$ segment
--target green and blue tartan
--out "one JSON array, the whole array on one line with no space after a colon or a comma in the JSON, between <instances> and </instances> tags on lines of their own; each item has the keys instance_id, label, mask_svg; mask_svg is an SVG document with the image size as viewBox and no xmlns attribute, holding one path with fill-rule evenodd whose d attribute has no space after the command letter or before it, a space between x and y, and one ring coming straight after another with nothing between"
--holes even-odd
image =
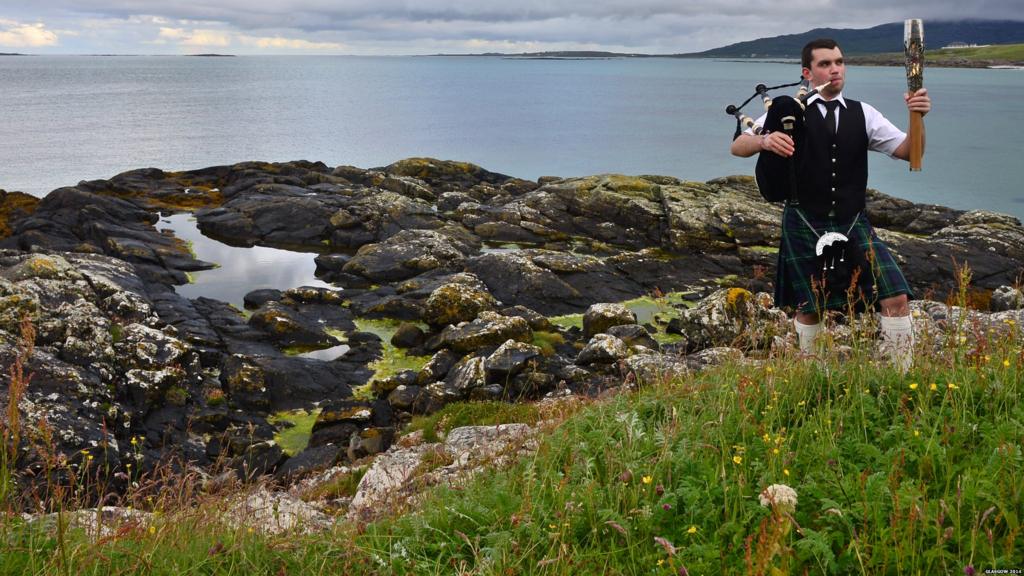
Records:
<instances>
[{"instance_id":1,"label":"green and blue tartan","mask_svg":"<svg viewBox=\"0 0 1024 576\"><path fill-rule=\"evenodd\" d=\"M821 288L822 262L815 250L818 237L815 233L836 232L846 235L851 243L859 244L869 263L868 277L863 270L861 279L854 291L854 309L859 310L870 308L879 309L879 300L903 294L914 297L894 257L884 243L879 240L865 214L861 213L851 230L849 220L841 222L833 218L819 218L801 209L803 215L816 231L811 230L801 219L795 208L786 204L782 219L782 234L778 258L775 291L775 305L781 308L787 307L806 313L819 313L822 309L846 311L850 305L847 290L834 290L823 294Z\"/></svg>"}]
</instances>

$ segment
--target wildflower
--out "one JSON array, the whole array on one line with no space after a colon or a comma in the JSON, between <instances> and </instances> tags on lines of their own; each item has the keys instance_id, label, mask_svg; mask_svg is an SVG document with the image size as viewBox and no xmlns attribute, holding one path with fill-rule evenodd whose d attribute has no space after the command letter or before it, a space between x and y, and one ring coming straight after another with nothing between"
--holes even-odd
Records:
<instances>
[{"instance_id":1,"label":"wildflower","mask_svg":"<svg viewBox=\"0 0 1024 576\"><path fill-rule=\"evenodd\" d=\"M625 469L619 476L619 480L624 483L629 483L633 477L631 471Z\"/></svg>"},{"instance_id":2,"label":"wildflower","mask_svg":"<svg viewBox=\"0 0 1024 576\"><path fill-rule=\"evenodd\" d=\"M156 529L155 526L150 525L148 531L150 535L152 535L156 533Z\"/></svg>"},{"instance_id":3,"label":"wildflower","mask_svg":"<svg viewBox=\"0 0 1024 576\"><path fill-rule=\"evenodd\" d=\"M914 429L913 434L915 437L919 437L920 435L920 434L919 430Z\"/></svg>"},{"instance_id":4,"label":"wildflower","mask_svg":"<svg viewBox=\"0 0 1024 576\"><path fill-rule=\"evenodd\" d=\"M953 383L947 383L947 385L948 389L953 390L957 390L958 388L958 386Z\"/></svg>"},{"instance_id":5,"label":"wildflower","mask_svg":"<svg viewBox=\"0 0 1024 576\"><path fill-rule=\"evenodd\" d=\"M662 496L664 494L665 490L663 484L659 484L655 486L655 491L658 496Z\"/></svg>"},{"instance_id":6,"label":"wildflower","mask_svg":"<svg viewBox=\"0 0 1024 576\"><path fill-rule=\"evenodd\" d=\"M662 566L664 563L664 559L660 559L657 561L657 565L659 566Z\"/></svg>"},{"instance_id":7,"label":"wildflower","mask_svg":"<svg viewBox=\"0 0 1024 576\"><path fill-rule=\"evenodd\" d=\"M783 474L788 477L790 475L790 471L789 470L784 468L783 470Z\"/></svg>"},{"instance_id":8,"label":"wildflower","mask_svg":"<svg viewBox=\"0 0 1024 576\"><path fill-rule=\"evenodd\" d=\"M974 567L972 566L974 565L969 565L965 566L963 571L964 571L965 576L974 576L976 572Z\"/></svg>"},{"instance_id":9,"label":"wildflower","mask_svg":"<svg viewBox=\"0 0 1024 576\"><path fill-rule=\"evenodd\" d=\"M672 507L670 504L666 503L662 505L663 510L668 511L669 509L670 511Z\"/></svg>"},{"instance_id":10,"label":"wildflower","mask_svg":"<svg viewBox=\"0 0 1024 576\"><path fill-rule=\"evenodd\" d=\"M1010 362L1009 359L1004 359L1003 364L1004 367L1008 367L1010 366Z\"/></svg>"},{"instance_id":11,"label":"wildflower","mask_svg":"<svg viewBox=\"0 0 1024 576\"><path fill-rule=\"evenodd\" d=\"M653 480L652 476L646 475L642 477L642 483L645 484L651 484Z\"/></svg>"},{"instance_id":12,"label":"wildflower","mask_svg":"<svg viewBox=\"0 0 1024 576\"><path fill-rule=\"evenodd\" d=\"M930 390L932 391L936 391L938 387L937 388L937 384L933 383L931 383L929 387Z\"/></svg>"},{"instance_id":13,"label":"wildflower","mask_svg":"<svg viewBox=\"0 0 1024 576\"><path fill-rule=\"evenodd\" d=\"M254 533L254 529L253 527L249 527L247 530L247 531L249 534L253 534Z\"/></svg>"},{"instance_id":14,"label":"wildflower","mask_svg":"<svg viewBox=\"0 0 1024 576\"><path fill-rule=\"evenodd\" d=\"M687 533L690 534L694 534L698 532L698 528L694 525L692 525L688 528Z\"/></svg>"},{"instance_id":15,"label":"wildflower","mask_svg":"<svg viewBox=\"0 0 1024 576\"><path fill-rule=\"evenodd\" d=\"M742 456L736 455L732 457L732 459L734 463L738 465L742 464Z\"/></svg>"},{"instance_id":16,"label":"wildflower","mask_svg":"<svg viewBox=\"0 0 1024 576\"><path fill-rule=\"evenodd\" d=\"M911 390L915 390L918 388L918 384L916 383L912 383L908 386Z\"/></svg>"},{"instance_id":17,"label":"wildflower","mask_svg":"<svg viewBox=\"0 0 1024 576\"><path fill-rule=\"evenodd\" d=\"M553 530L557 529L557 525L555 524L549 524L549 529Z\"/></svg>"},{"instance_id":18,"label":"wildflower","mask_svg":"<svg viewBox=\"0 0 1024 576\"><path fill-rule=\"evenodd\" d=\"M689 572L685 566L680 566L678 573L678 576L689 576Z\"/></svg>"},{"instance_id":19,"label":"wildflower","mask_svg":"<svg viewBox=\"0 0 1024 576\"><path fill-rule=\"evenodd\" d=\"M797 492L788 486L783 484L772 484L759 494L759 501L762 506L767 507L777 507L783 511L793 512L797 503Z\"/></svg>"},{"instance_id":20,"label":"wildflower","mask_svg":"<svg viewBox=\"0 0 1024 576\"><path fill-rule=\"evenodd\" d=\"M773 372L773 370L771 366L769 366L766 368L766 372L769 373L769 374Z\"/></svg>"},{"instance_id":21,"label":"wildflower","mask_svg":"<svg viewBox=\"0 0 1024 576\"><path fill-rule=\"evenodd\" d=\"M136 436L132 436L130 442L132 446L136 446L138 444L138 440Z\"/></svg>"},{"instance_id":22,"label":"wildflower","mask_svg":"<svg viewBox=\"0 0 1024 576\"><path fill-rule=\"evenodd\" d=\"M773 448L772 452L774 455L778 455L780 451L779 450L778 448Z\"/></svg>"}]
</instances>

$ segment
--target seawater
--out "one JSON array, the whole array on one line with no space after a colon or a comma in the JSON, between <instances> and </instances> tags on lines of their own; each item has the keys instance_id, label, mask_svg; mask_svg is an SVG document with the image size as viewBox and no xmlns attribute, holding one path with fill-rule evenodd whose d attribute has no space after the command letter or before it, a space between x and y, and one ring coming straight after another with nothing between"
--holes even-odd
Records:
<instances>
[{"instance_id":1,"label":"seawater","mask_svg":"<svg viewBox=\"0 0 1024 576\"><path fill-rule=\"evenodd\" d=\"M478 57L241 57L237 58L34 56L0 58L0 188L43 195L55 188L142 167L182 170L250 160L279 161L302 159L375 168L412 155L469 161L496 172L533 179L543 175L576 176L610 172L669 175L693 181L753 172L753 159L737 159L727 153L735 122L723 109L746 98L758 82L773 85L798 80L798 64L666 59L543 60ZM924 73L936 109L926 118L927 146L923 172L910 174L906 163L872 154L870 185L886 193L920 202L1005 212L1024 219L1024 192L1019 180L1020 155L1015 127L1024 125L1024 70L933 69ZM849 67L846 96L870 102L901 127L907 126L903 69L893 67ZM756 118L759 104L753 101L746 109Z\"/></svg>"}]
</instances>

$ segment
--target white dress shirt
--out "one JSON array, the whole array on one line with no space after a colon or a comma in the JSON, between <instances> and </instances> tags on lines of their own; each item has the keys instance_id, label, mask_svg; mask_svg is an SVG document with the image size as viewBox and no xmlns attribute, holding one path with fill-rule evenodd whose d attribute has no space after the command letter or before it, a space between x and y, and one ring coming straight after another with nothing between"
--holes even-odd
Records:
<instances>
[{"instance_id":1,"label":"white dress shirt","mask_svg":"<svg viewBox=\"0 0 1024 576\"><path fill-rule=\"evenodd\" d=\"M861 103L865 119L865 127L869 142L868 149L886 154L894 158L893 154L906 137L906 133L900 130L871 105L861 101ZM807 104L819 110L823 117L827 113L820 94L816 94L809 99ZM841 92L835 99L840 102L840 106L836 108L835 119L838 127L839 117L846 104ZM767 116L767 112L756 120L756 125L763 126ZM752 134L752 130L746 129L745 133Z\"/></svg>"}]
</instances>

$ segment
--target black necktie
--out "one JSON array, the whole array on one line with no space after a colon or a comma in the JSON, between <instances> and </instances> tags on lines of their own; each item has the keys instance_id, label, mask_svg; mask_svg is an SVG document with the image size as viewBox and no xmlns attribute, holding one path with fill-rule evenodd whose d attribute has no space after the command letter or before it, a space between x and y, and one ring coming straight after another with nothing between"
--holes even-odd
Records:
<instances>
[{"instance_id":1,"label":"black necktie","mask_svg":"<svg viewBox=\"0 0 1024 576\"><path fill-rule=\"evenodd\" d=\"M836 134L836 120L835 111L839 104L839 100L835 100L831 101L826 101L822 102L826 108L825 123L830 137L834 138Z\"/></svg>"}]
</instances>

